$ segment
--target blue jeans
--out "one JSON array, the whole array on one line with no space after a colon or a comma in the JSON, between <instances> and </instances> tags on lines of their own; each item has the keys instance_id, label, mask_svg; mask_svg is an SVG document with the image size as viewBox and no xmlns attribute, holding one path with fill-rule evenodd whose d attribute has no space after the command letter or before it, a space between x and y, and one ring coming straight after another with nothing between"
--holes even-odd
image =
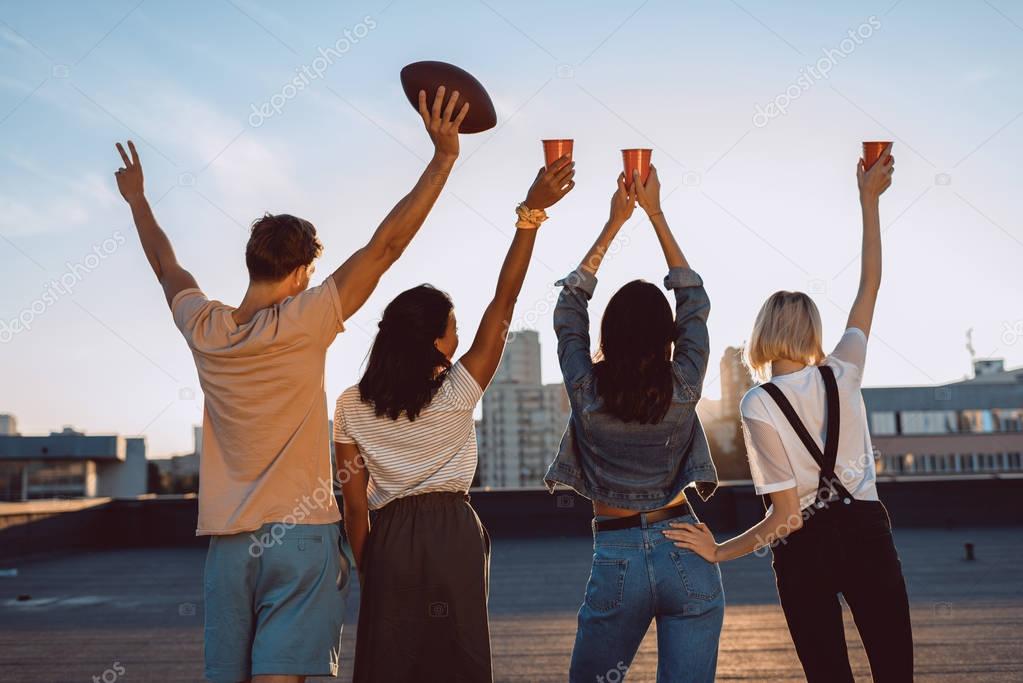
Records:
<instances>
[{"instance_id":1,"label":"blue jeans","mask_svg":"<svg viewBox=\"0 0 1023 683\"><path fill-rule=\"evenodd\" d=\"M657 682L712 683L715 677L718 647L724 612L724 595L718 566L707 562L691 551L677 547L661 533L673 522L697 522L694 516L688 515L629 529L595 532L594 537L594 559L583 603L578 615L578 630L571 663L570 678L571 683L617 683L627 678L626 673L653 619L657 624L658 656Z\"/></svg>"}]
</instances>

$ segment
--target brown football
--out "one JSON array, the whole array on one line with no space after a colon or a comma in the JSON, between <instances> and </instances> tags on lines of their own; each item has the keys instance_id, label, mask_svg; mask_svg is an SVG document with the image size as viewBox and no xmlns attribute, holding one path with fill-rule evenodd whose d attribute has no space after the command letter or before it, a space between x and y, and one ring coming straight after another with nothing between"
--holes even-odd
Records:
<instances>
[{"instance_id":1,"label":"brown football","mask_svg":"<svg viewBox=\"0 0 1023 683\"><path fill-rule=\"evenodd\" d=\"M478 133L493 128L496 124L496 114L492 100L480 82L467 71L448 63L437 61L420 61L405 66L400 73L400 78L404 92L412 105L418 112L418 92L423 89L427 94L428 104L432 103L437 88L442 85L446 87L445 106L451 93L457 90L459 94L459 102L456 106L456 112L463 102L470 103L470 109L460 128L460 133Z\"/></svg>"}]
</instances>

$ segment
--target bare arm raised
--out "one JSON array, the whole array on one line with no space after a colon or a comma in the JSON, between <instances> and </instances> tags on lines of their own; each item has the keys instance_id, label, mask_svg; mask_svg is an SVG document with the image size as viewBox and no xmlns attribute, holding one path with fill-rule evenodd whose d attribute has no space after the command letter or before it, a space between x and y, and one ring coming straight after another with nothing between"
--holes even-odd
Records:
<instances>
[{"instance_id":1,"label":"bare arm raised","mask_svg":"<svg viewBox=\"0 0 1023 683\"><path fill-rule=\"evenodd\" d=\"M590 274L595 275L618 233L631 216L634 210L636 202L636 196L630 186L626 186L624 173L620 173L617 182L617 189L612 195L609 216L608 220L595 241L585 256L579 267Z\"/></svg>"},{"instance_id":2,"label":"bare arm raised","mask_svg":"<svg viewBox=\"0 0 1023 683\"><path fill-rule=\"evenodd\" d=\"M576 270L557 284L563 287L553 314L553 322L558 344L557 348L559 361L566 383L572 385L587 374L593 367L590 346L590 328L588 304L596 283L595 276L605 256L610 250L619 231L632 215L636 201L635 194L626 186L624 172L618 176L616 189L611 198L608 220Z\"/></svg>"},{"instance_id":3,"label":"bare arm raised","mask_svg":"<svg viewBox=\"0 0 1023 683\"><path fill-rule=\"evenodd\" d=\"M862 214L863 230L860 283L859 288L847 321L847 328L858 328L868 337L870 330L881 279L882 265L882 252L879 211L879 198L891 184L894 170L894 157L890 155L892 147L890 143L875 164L868 170L864 170L862 161L857 162L857 176Z\"/></svg>"},{"instance_id":4,"label":"bare arm raised","mask_svg":"<svg viewBox=\"0 0 1023 683\"><path fill-rule=\"evenodd\" d=\"M678 267L689 268L689 265L678 243L666 221L660 202L660 191L661 187L656 167L651 164L649 175L645 184L640 181L639 172L634 172L633 186L638 203L646 212L654 229L669 269Z\"/></svg>"},{"instance_id":5,"label":"bare arm raised","mask_svg":"<svg viewBox=\"0 0 1023 683\"><path fill-rule=\"evenodd\" d=\"M518 227L501 269L494 296L485 311L472 345L460 361L481 387L486 388L496 371L504 351L507 331L510 327L515 303L522 286L531 257L539 225L537 221L532 227ZM567 157L563 157L546 169L541 168L528 192L524 203L528 210L541 211L553 205L573 188L574 165ZM526 226L528 222L521 219L517 225Z\"/></svg>"},{"instance_id":6,"label":"bare arm raised","mask_svg":"<svg viewBox=\"0 0 1023 683\"><path fill-rule=\"evenodd\" d=\"M675 542L676 546L691 550L709 562L716 563L736 559L768 545L800 529L803 523L797 489L793 487L768 494L772 503L771 509L760 522L743 533L718 545L707 524L671 523L672 530L663 532L664 536Z\"/></svg>"},{"instance_id":7,"label":"bare arm raised","mask_svg":"<svg viewBox=\"0 0 1023 683\"><path fill-rule=\"evenodd\" d=\"M368 243L349 257L332 275L341 298L342 311L346 318L354 314L365 302L377 285L381 276L397 261L422 225L440 194L459 153L459 128L469 109L468 103L463 104L456 117L452 118L460 94L455 91L442 111L445 88L441 86L437 90L431 110L427 108L427 96L424 90L419 92L419 112L435 147L434 155L413 189L394 206L378 227Z\"/></svg>"},{"instance_id":8,"label":"bare arm raised","mask_svg":"<svg viewBox=\"0 0 1023 683\"><path fill-rule=\"evenodd\" d=\"M659 242L669 270L664 286L674 290L676 302L673 360L690 389L697 395L701 392L706 373L709 357L709 333L707 324L710 308L710 302L701 279L691 268L667 222L660 203L660 185L657 169L651 164L649 176L645 184L641 183L637 171L633 183L638 202L647 213Z\"/></svg>"},{"instance_id":9,"label":"bare arm raised","mask_svg":"<svg viewBox=\"0 0 1023 683\"><path fill-rule=\"evenodd\" d=\"M120 142L115 145L125 165L115 172L115 177L119 191L131 209L136 228L145 254L158 280L163 288L168 305L180 291L198 286L193 276L179 264L169 238L159 225L144 193L144 180L142 166L133 141L127 142L131 154L130 159Z\"/></svg>"}]
</instances>

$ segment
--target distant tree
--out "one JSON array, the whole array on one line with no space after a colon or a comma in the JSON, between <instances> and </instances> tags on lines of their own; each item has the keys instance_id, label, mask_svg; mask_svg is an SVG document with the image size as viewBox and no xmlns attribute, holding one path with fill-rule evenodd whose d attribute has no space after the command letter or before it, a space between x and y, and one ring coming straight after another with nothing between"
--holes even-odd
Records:
<instances>
[{"instance_id":1,"label":"distant tree","mask_svg":"<svg viewBox=\"0 0 1023 683\"><path fill-rule=\"evenodd\" d=\"M198 492L198 475L188 475L176 478L175 478L171 487L171 492L175 494L196 493Z\"/></svg>"},{"instance_id":2,"label":"distant tree","mask_svg":"<svg viewBox=\"0 0 1023 683\"><path fill-rule=\"evenodd\" d=\"M158 466L153 462L147 462L147 493L156 494L166 493L162 474Z\"/></svg>"}]
</instances>

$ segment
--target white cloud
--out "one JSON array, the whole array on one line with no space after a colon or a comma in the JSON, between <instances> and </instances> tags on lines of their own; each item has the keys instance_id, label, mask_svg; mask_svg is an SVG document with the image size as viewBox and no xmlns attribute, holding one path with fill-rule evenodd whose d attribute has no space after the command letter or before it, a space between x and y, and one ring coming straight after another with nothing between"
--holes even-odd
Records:
<instances>
[{"instance_id":1,"label":"white cloud","mask_svg":"<svg viewBox=\"0 0 1023 683\"><path fill-rule=\"evenodd\" d=\"M965 72L964 79L967 83L984 83L995 79L998 75L995 69L987 67L982 67Z\"/></svg>"},{"instance_id":2,"label":"white cloud","mask_svg":"<svg viewBox=\"0 0 1023 683\"><path fill-rule=\"evenodd\" d=\"M5 235L10 236L57 232L86 223L95 218L97 213L108 209L119 201L110 181L99 173L88 173L76 178L71 178L53 173L33 160L19 155L8 154L5 159L23 174L34 177L38 185L44 187L48 196L45 202L34 201L26 191L16 195L0 192L0 213L3 217L3 230Z\"/></svg>"},{"instance_id":3,"label":"white cloud","mask_svg":"<svg viewBox=\"0 0 1023 683\"><path fill-rule=\"evenodd\" d=\"M44 205L33 204L8 195L0 195L0 213L3 217L3 234L8 237L58 231L86 223L91 215L90 209L85 202L69 198L60 198L48 202Z\"/></svg>"},{"instance_id":4,"label":"white cloud","mask_svg":"<svg viewBox=\"0 0 1023 683\"><path fill-rule=\"evenodd\" d=\"M265 204L285 196L292 201L300 201L306 195L297 180L297 164L288 146L272 137L265 131L250 128L242 115L233 117L182 89L165 84L155 88L137 103L139 119L147 121L147 130L160 131L149 140L179 163L178 173L192 173L197 179L196 187L226 212L244 223L263 210L271 208Z\"/></svg>"}]
</instances>

